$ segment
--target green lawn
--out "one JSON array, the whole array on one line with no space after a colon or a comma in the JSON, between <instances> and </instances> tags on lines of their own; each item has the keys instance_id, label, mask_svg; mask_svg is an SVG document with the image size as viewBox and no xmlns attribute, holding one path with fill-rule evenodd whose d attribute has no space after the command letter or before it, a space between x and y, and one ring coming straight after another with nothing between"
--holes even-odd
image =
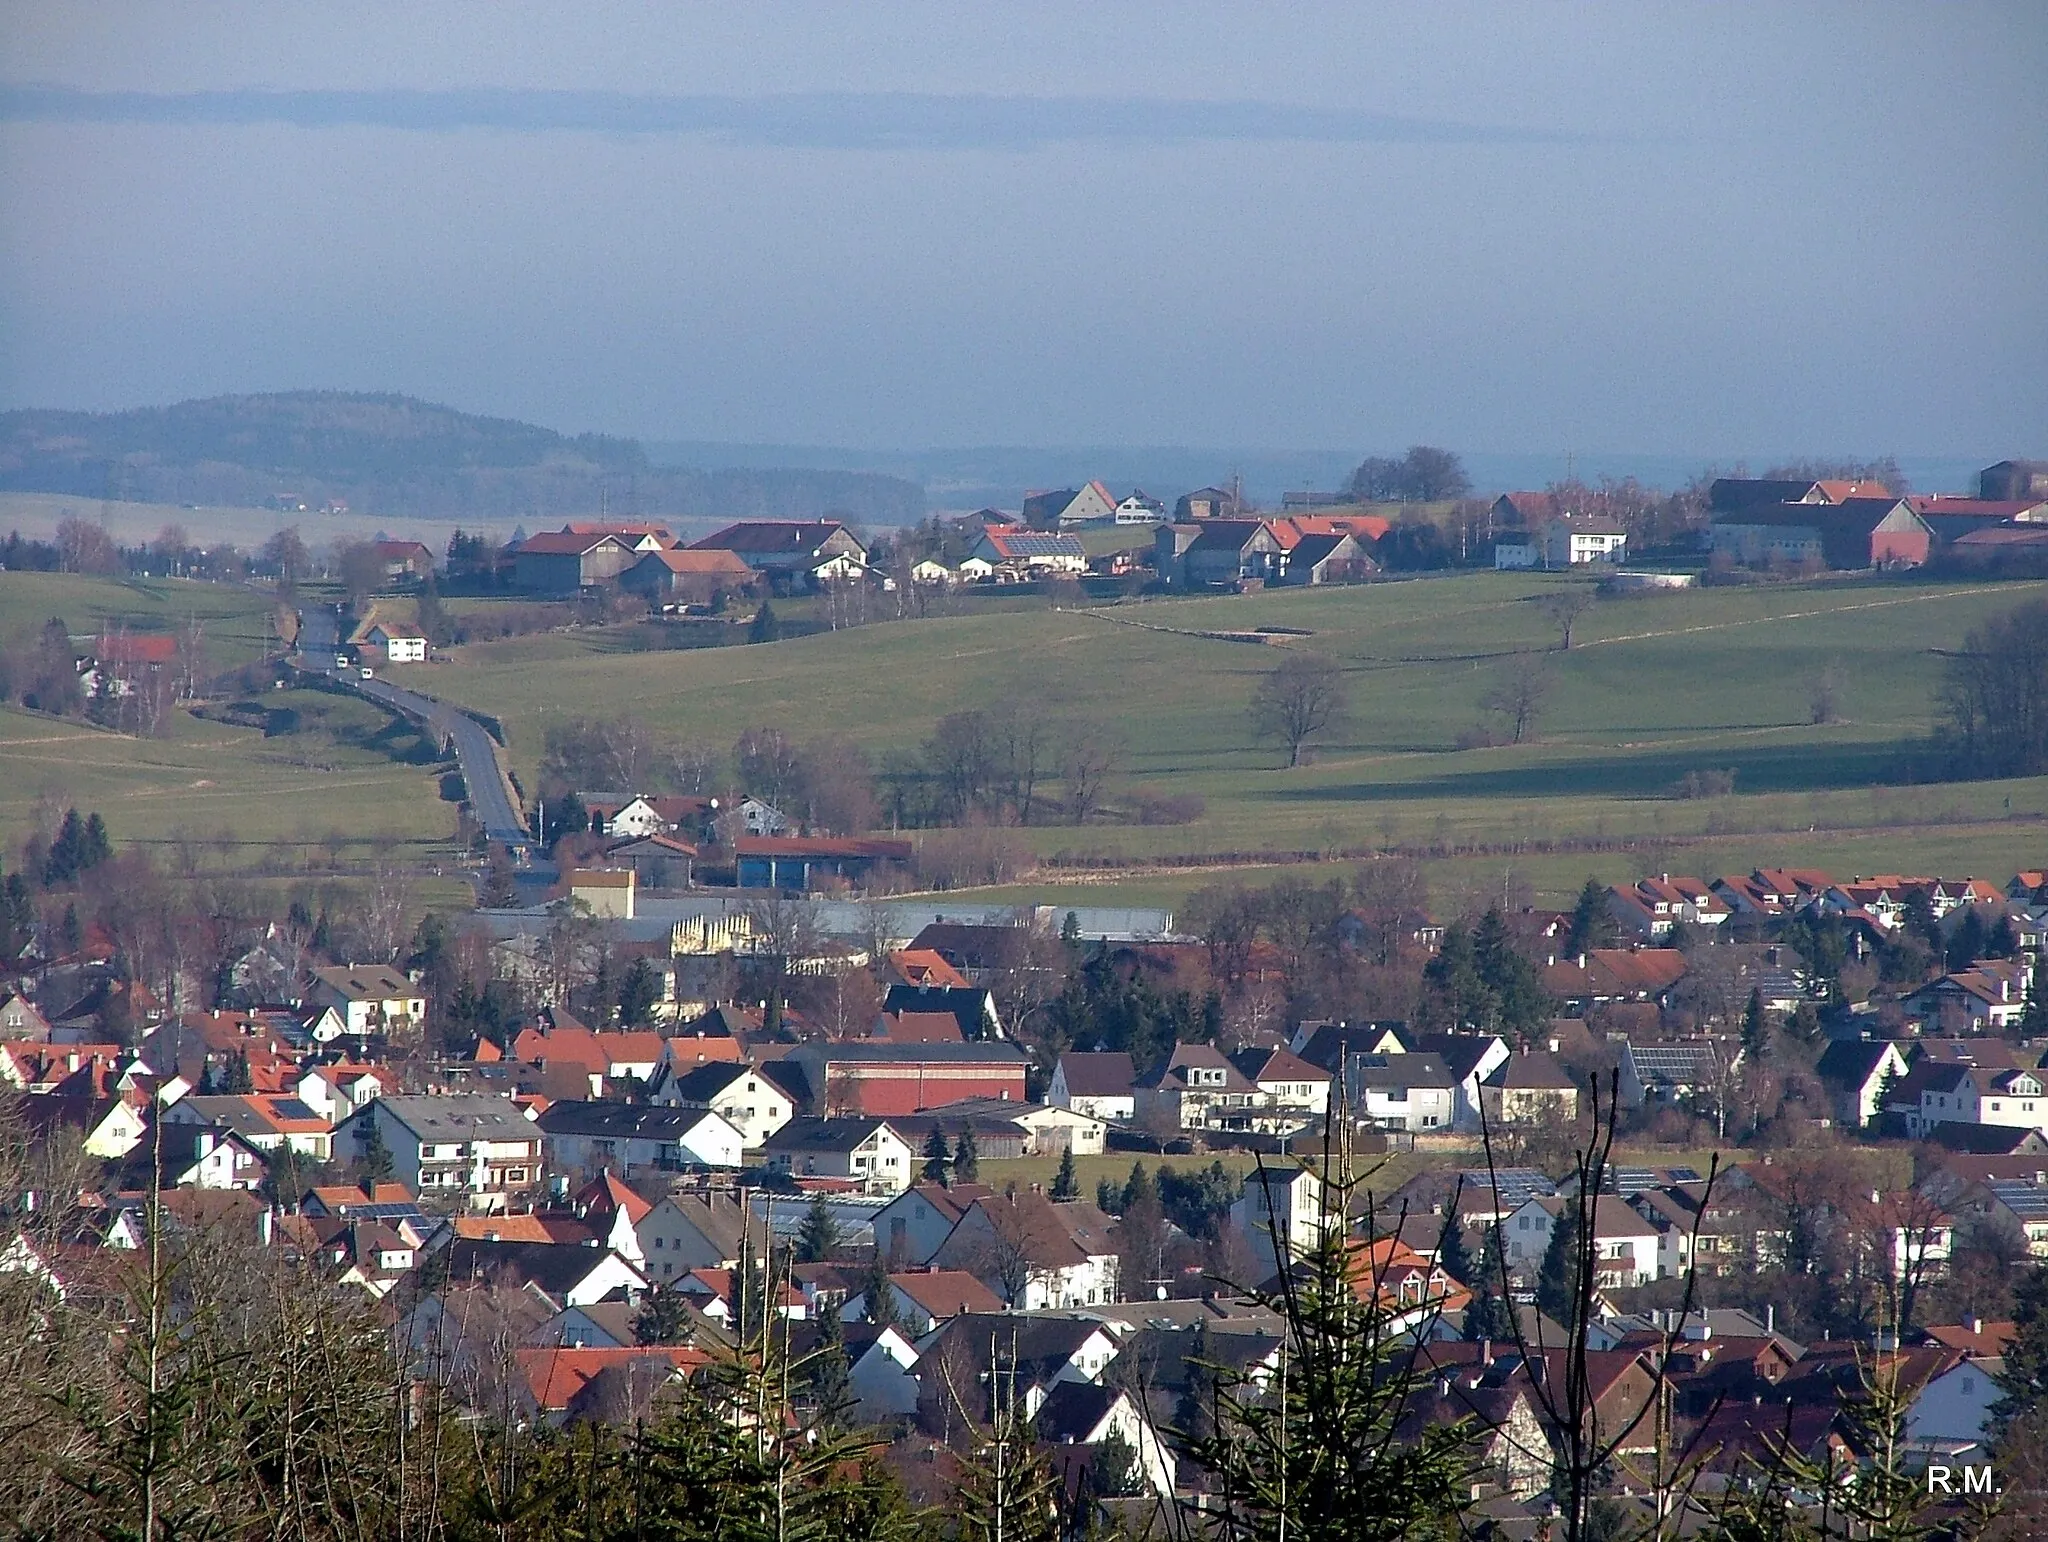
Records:
<instances>
[{"instance_id":1,"label":"green lawn","mask_svg":"<svg viewBox=\"0 0 2048 1542\"><path fill-rule=\"evenodd\" d=\"M132 632L167 632L185 636L196 626L207 670L217 672L259 659L274 645L271 634L272 604L263 596L236 586L175 579L124 579L59 573L0 572L0 644L33 647L34 636L51 617L61 618L73 636L88 636L107 626L123 627Z\"/></svg>"},{"instance_id":2,"label":"green lawn","mask_svg":"<svg viewBox=\"0 0 2048 1542\"><path fill-rule=\"evenodd\" d=\"M416 861L439 861L451 856L456 810L440 798L436 772L396 762L380 750L318 734L265 739L260 732L175 714L170 738L135 739L81 724L0 708L0 850L11 852L51 811L73 806L102 813L117 846L140 841L168 849L195 849L206 866L287 868L366 860L385 845Z\"/></svg>"},{"instance_id":3,"label":"green lawn","mask_svg":"<svg viewBox=\"0 0 2048 1542\"><path fill-rule=\"evenodd\" d=\"M1181 892L1214 876L1186 872L1187 858L1224 853L1330 852L1389 845L1430 854L1444 883L1481 890L1526 884L1555 900L1593 871L1615 878L1673 863L1706 870L1795 857L1866 869L1926 866L2001 874L2048 846L2048 780L1900 787L1910 749L1931 731L1940 658L1973 625L2048 586L1865 581L1713 589L1598 604L1564 654L1539 602L1569 578L1485 573L1365 587L1151 602L1089 611L1037 611L927 619L755 647L644 655L608 653L601 633L548 635L472 647L436 676L436 687L507 722L515 765L531 776L551 718L632 711L666 734L726 745L746 726L771 723L801 735L843 732L876 753L914 745L946 711L1028 700L1063 718L1112 722L1128 737L1130 781L1204 799L1206 812L1190 826L1050 826L1023 832L1039 852L1111 855L1131 865L1115 882L1119 895ZM1342 665L1354 703L1350 723L1295 771L1250 733L1245 705L1281 651L1191 635L1268 626L1305 630L1281 645L1326 653ZM1554 680L1534 744L1458 750L1496 679L1539 654ZM1682 802L1669 793L1689 770L1733 770L1734 796ZM1839 723L1810 724L1811 683L1830 666L1841 675ZM1564 840L1592 849L1542 852L1527 846Z\"/></svg>"}]
</instances>

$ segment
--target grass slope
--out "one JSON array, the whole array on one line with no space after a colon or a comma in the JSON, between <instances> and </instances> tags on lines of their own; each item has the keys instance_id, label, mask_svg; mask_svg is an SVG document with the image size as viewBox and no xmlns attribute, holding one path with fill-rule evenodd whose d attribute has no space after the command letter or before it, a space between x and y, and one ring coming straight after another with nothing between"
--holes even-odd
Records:
<instances>
[{"instance_id":1,"label":"grass slope","mask_svg":"<svg viewBox=\"0 0 2048 1542\"><path fill-rule=\"evenodd\" d=\"M897 623L769 645L689 653L617 655L600 632L551 635L471 647L427 685L507 722L514 761L530 777L552 717L635 712L666 733L726 745L749 724L777 724L801 736L841 731L875 752L914 745L946 711L1031 698L1063 718L1113 721L1129 736L1131 777L1163 791L1201 794L1207 813L1191 827L1049 827L1026 832L1039 851L1105 853L1136 864L1191 853L1304 851L1384 844L1437 849L1566 837L1660 848L1706 842L1719 867L1787 854L1789 837L1815 835L1804 850L1855 848L1853 866L1958 865L1960 855L1989 872L2047 844L2048 780L1893 789L1909 746L1930 731L1940 658L1974 624L2048 588L2043 585L1856 581L1704 590L1602 603L1580 622L1572 651L1546 654L1556 680L1536 744L1457 751L1457 737L1481 719L1481 700L1506 668L1557 641L1539 603L1563 578L1486 573L1402 584L1156 602L1092 612L1038 611ZM1353 720L1295 772L1249 733L1245 704L1279 651L1191 635L1262 626L1300 627L1313 635L1286 642L1336 658L1351 684ZM1541 894L1567 893L1593 864L1580 854L1520 863ZM1675 780L1699 767L1734 770L1735 796L1687 803L1668 796ZM1830 665L1841 673L1841 723L1809 723L1810 684ZM1492 855L1471 861L1498 888L1502 862Z\"/></svg>"},{"instance_id":2,"label":"grass slope","mask_svg":"<svg viewBox=\"0 0 2048 1542\"><path fill-rule=\"evenodd\" d=\"M195 621L201 628L207 668L217 672L259 659L270 644L270 602L260 595L235 586L174 579L126 579L61 573L0 572L0 643L33 646L34 636L51 617L61 618L74 638L88 636L111 624L136 632L167 632L182 635Z\"/></svg>"}]
</instances>

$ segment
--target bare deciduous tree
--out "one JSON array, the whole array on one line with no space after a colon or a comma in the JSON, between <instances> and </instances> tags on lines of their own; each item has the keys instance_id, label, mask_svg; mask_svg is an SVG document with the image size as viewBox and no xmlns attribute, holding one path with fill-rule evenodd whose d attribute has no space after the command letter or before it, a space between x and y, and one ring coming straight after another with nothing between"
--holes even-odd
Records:
<instances>
[{"instance_id":1,"label":"bare deciduous tree","mask_svg":"<svg viewBox=\"0 0 2048 1542\"><path fill-rule=\"evenodd\" d=\"M1545 596L1541 603L1542 612L1560 629L1560 649L1568 652L1572 646L1575 625L1596 604L1597 595L1591 586L1574 582L1570 587L1559 590Z\"/></svg>"},{"instance_id":2,"label":"bare deciduous tree","mask_svg":"<svg viewBox=\"0 0 2048 1542\"><path fill-rule=\"evenodd\" d=\"M1482 700L1483 709L1505 720L1511 732L1512 742L1519 744L1533 736L1535 725L1551 689L1552 677L1543 663L1531 656L1512 661Z\"/></svg>"},{"instance_id":3,"label":"bare deciduous tree","mask_svg":"<svg viewBox=\"0 0 2048 1542\"><path fill-rule=\"evenodd\" d=\"M1342 673L1333 661L1314 654L1292 654L1260 681L1253 694L1249 711L1254 730L1263 737L1280 739L1287 746L1289 768L1298 766L1307 742L1339 724L1345 712L1347 699Z\"/></svg>"}]
</instances>

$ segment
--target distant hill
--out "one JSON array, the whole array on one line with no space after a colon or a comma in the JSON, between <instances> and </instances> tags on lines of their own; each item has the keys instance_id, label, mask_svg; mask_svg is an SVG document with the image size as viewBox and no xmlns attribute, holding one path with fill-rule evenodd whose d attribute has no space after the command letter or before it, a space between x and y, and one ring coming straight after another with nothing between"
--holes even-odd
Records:
<instances>
[{"instance_id":1,"label":"distant hill","mask_svg":"<svg viewBox=\"0 0 2048 1542\"><path fill-rule=\"evenodd\" d=\"M868 471L754 466L711 470L653 464L638 441L598 435L568 436L517 421L479 416L397 395L293 392L212 398L106 414L37 409L0 413L0 489L141 502L264 507L286 499L314 510L333 501L378 516L542 522L608 510L621 517L803 517L834 513L876 526L912 522L923 516L924 494L917 482Z\"/></svg>"}]
</instances>

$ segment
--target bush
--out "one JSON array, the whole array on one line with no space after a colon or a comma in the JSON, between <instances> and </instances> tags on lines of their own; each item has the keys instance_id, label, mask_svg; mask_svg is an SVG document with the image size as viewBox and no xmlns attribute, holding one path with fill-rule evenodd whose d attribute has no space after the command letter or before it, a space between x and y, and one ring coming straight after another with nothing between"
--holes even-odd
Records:
<instances>
[{"instance_id":1,"label":"bush","mask_svg":"<svg viewBox=\"0 0 2048 1542\"><path fill-rule=\"evenodd\" d=\"M1187 825L1199 820L1206 810L1205 800L1198 794L1167 794L1151 788L1142 787L1131 790L1131 812L1135 822L1144 825Z\"/></svg>"},{"instance_id":2,"label":"bush","mask_svg":"<svg viewBox=\"0 0 2048 1542\"><path fill-rule=\"evenodd\" d=\"M1690 770L1672 786L1672 796L1682 800L1695 800L1729 796L1735 791L1735 773L1733 769L1709 769Z\"/></svg>"}]
</instances>

